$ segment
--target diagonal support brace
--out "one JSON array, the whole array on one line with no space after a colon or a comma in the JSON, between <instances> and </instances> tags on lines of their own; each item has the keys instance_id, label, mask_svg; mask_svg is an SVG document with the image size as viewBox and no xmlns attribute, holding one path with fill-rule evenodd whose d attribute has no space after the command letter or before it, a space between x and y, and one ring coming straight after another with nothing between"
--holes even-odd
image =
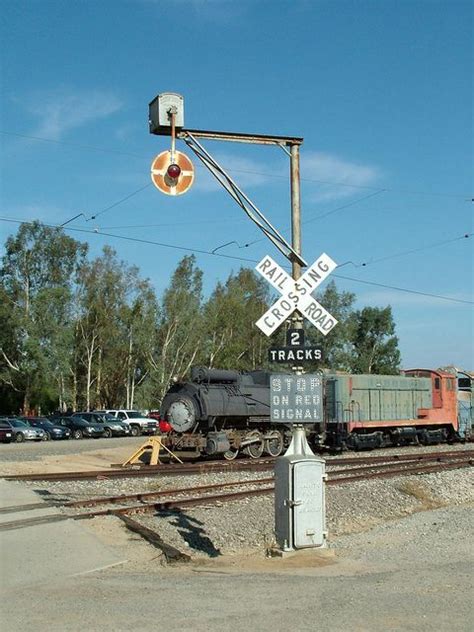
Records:
<instances>
[{"instance_id":1,"label":"diagonal support brace","mask_svg":"<svg viewBox=\"0 0 474 632\"><path fill-rule=\"evenodd\" d=\"M293 248L287 241L267 219L258 208L239 187L231 177L225 170L205 149L190 132L182 132L182 138L188 146L204 165L244 211L248 216L272 242L283 255L291 262L295 262L303 267L307 267L306 261Z\"/></svg>"}]
</instances>

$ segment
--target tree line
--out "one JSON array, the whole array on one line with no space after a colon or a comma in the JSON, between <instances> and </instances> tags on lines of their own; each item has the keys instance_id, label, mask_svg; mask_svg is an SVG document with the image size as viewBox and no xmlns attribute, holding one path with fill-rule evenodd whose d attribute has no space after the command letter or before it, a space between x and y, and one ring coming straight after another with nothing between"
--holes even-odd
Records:
<instances>
[{"instance_id":1,"label":"tree line","mask_svg":"<svg viewBox=\"0 0 474 632\"><path fill-rule=\"evenodd\" d=\"M275 300L269 285L251 269L243 268L230 274L225 282L218 282L208 298L203 296L203 273L193 256L185 256L178 264L163 295L159 298L149 280L142 278L139 269L120 260L113 249L106 246L100 256L89 259L87 245L67 236L62 229L53 229L36 222L21 225L17 233L6 240L0 270L0 413L63 410L79 410L110 407L157 408L173 376L185 376L192 365L247 370L269 367L267 356L269 347L284 344L284 330L267 339L254 324ZM312 327L307 329L308 343L323 346L324 362L318 367L359 373L398 373L400 359L391 307L354 309L355 294L338 291L333 281L318 295L321 302L340 322L324 339Z\"/></svg>"}]
</instances>

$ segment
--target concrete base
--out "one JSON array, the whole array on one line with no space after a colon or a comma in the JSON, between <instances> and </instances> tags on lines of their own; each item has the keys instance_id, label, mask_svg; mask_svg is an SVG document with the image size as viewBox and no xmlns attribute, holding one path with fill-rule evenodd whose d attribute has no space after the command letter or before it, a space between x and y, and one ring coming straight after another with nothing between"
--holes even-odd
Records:
<instances>
[{"instance_id":1,"label":"concrete base","mask_svg":"<svg viewBox=\"0 0 474 632\"><path fill-rule=\"evenodd\" d=\"M280 558L284 559L294 557L307 557L314 556L322 558L331 558L335 556L335 551L326 547L310 548L290 550L283 550L275 547L267 550L267 556L273 558Z\"/></svg>"}]
</instances>

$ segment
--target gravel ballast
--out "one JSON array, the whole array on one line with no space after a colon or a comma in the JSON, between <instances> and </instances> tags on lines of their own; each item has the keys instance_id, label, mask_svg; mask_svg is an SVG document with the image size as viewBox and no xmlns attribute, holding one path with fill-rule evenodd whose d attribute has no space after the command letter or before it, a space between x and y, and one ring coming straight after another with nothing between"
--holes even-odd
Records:
<instances>
[{"instance_id":1,"label":"gravel ballast","mask_svg":"<svg viewBox=\"0 0 474 632\"><path fill-rule=\"evenodd\" d=\"M330 547L340 547L340 537L362 532L417 512L445 507L474 504L474 474L470 468L435 473L400 477L389 479L372 479L326 487L326 508ZM133 515L134 519L157 533L168 544L196 559L235 555L251 552L265 554L275 544L274 531L274 501L273 493L241 500L151 514ZM94 481L75 481L48 483L28 482L33 489L51 494L51 498L77 500L103 496L163 490L228 482L268 478L272 472L210 473L188 476L158 476L136 479L117 479ZM332 466L328 460L329 474Z\"/></svg>"},{"instance_id":2,"label":"gravel ballast","mask_svg":"<svg viewBox=\"0 0 474 632\"><path fill-rule=\"evenodd\" d=\"M327 517L330 547L327 551L312 550L281 558L266 558L266 548L273 543L273 494L212 506L195 507L159 517L153 514L133 515L170 543L192 557L188 564L168 564L164 554L129 529L115 516L103 516L77 523L127 562L88 573L55 578L8 591L2 598L2 623L8 632L98 632L103 630L148 632L158 627L170 632L230 632L235 630L317 632L471 632L473 619L472 594L473 471L468 468L429 474L363 481L327 486ZM267 478L270 472L184 476L57 482L9 483L38 491L43 499L80 499L217 483L242 479ZM67 456L67 470L104 468L121 460L103 450ZM12 532L30 539L30 547L37 547L48 534L48 524ZM65 469L66 460L30 464L38 471ZM32 562L20 546L18 556L19 564ZM17 464L9 462L9 473L14 473ZM68 554L61 561L67 570L69 559ZM449 445L439 451L454 449Z\"/></svg>"}]
</instances>

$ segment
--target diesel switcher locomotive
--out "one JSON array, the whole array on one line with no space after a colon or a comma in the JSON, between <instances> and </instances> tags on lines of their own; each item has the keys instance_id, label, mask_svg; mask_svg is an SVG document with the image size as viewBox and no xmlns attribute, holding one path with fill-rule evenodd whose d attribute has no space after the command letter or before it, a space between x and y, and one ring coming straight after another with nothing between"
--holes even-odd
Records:
<instances>
[{"instance_id":1,"label":"diesel switcher locomotive","mask_svg":"<svg viewBox=\"0 0 474 632\"><path fill-rule=\"evenodd\" d=\"M323 373L324 418L321 423L304 425L310 444L315 450L332 449L371 449L389 445L428 444L469 439L470 424L460 424L458 417L458 381L453 374L438 370L422 369L409 369L398 375L355 375L332 373ZM193 367L189 380L176 381L167 392L160 408L160 426L165 444L173 451L190 450L203 455L221 455L231 460L241 452L254 459L266 455L279 456L291 440L291 424L273 423L270 418L270 373L266 371L243 372Z\"/></svg>"}]
</instances>

